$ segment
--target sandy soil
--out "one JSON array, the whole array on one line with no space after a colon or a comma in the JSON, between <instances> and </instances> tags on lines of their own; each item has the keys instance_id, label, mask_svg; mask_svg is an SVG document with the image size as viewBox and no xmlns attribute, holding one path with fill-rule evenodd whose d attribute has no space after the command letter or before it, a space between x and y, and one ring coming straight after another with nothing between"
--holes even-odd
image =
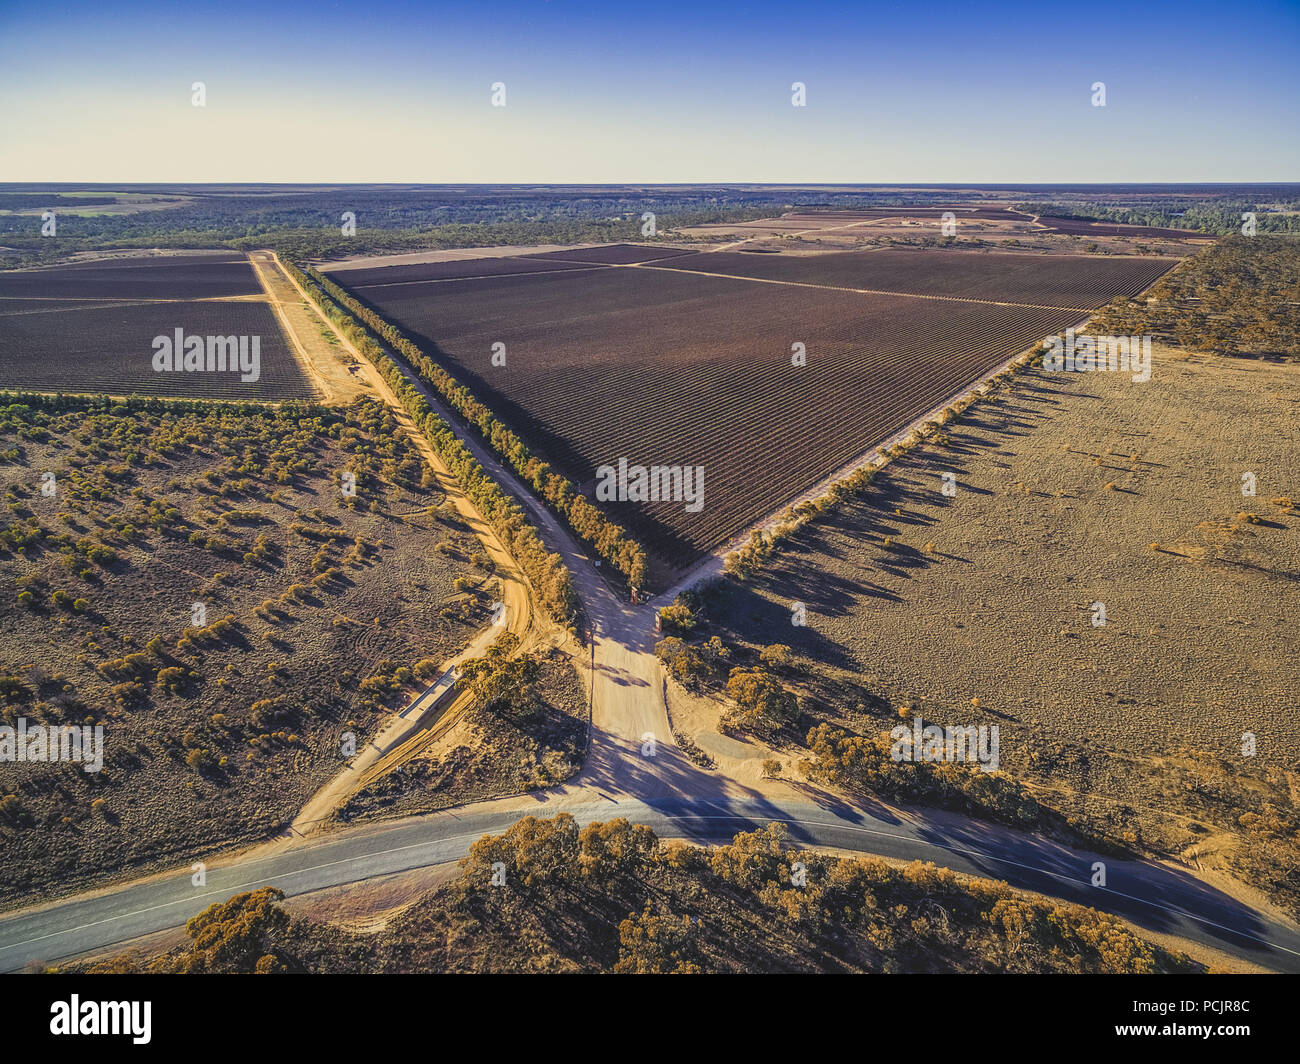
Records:
<instances>
[{"instance_id":1,"label":"sandy soil","mask_svg":"<svg viewBox=\"0 0 1300 1064\"><path fill-rule=\"evenodd\" d=\"M514 245L452 249L438 249L399 254L359 256L329 261L318 266L324 272L347 269L359 269L377 267L510 256L565 250L580 247L600 246L591 244L566 245L558 244Z\"/></svg>"},{"instance_id":2,"label":"sandy soil","mask_svg":"<svg viewBox=\"0 0 1300 1064\"><path fill-rule=\"evenodd\" d=\"M272 252L254 251L249 256L295 355L326 403L344 405L362 396L381 397L362 370L359 359L344 348L333 331L325 327L306 301L281 270Z\"/></svg>"}]
</instances>

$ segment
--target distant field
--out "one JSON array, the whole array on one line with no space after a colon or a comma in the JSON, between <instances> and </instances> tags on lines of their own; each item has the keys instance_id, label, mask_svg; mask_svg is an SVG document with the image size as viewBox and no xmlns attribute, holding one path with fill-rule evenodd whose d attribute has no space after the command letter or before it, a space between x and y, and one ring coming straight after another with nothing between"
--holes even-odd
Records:
<instances>
[{"instance_id":1,"label":"distant field","mask_svg":"<svg viewBox=\"0 0 1300 1064\"><path fill-rule=\"evenodd\" d=\"M1030 216L1004 208L983 208L898 206L836 211L822 211L784 215L780 221L801 223L802 227L825 225L839 225L890 218L917 218L940 220L945 213L951 212L959 219L972 219L1011 222L1028 222ZM750 224L762 227L769 223L758 221Z\"/></svg>"},{"instance_id":2,"label":"distant field","mask_svg":"<svg viewBox=\"0 0 1300 1064\"><path fill-rule=\"evenodd\" d=\"M152 259L136 265L114 266L102 263L0 273L0 298L91 299L148 299L157 300L202 299L257 295L262 290L246 261L186 263Z\"/></svg>"},{"instance_id":3,"label":"distant field","mask_svg":"<svg viewBox=\"0 0 1300 1064\"><path fill-rule=\"evenodd\" d=\"M689 249L620 244L601 247L581 248L543 253L527 256L531 260L568 261L619 265L647 262L689 254Z\"/></svg>"},{"instance_id":4,"label":"distant field","mask_svg":"<svg viewBox=\"0 0 1300 1064\"><path fill-rule=\"evenodd\" d=\"M1192 230L1088 221L1048 215L1040 217L1004 206L939 206L872 207L853 210L795 211L763 219L689 227L681 231L688 237L723 240L740 238L747 244L762 240L784 242L788 246L855 247L867 243L909 243L922 234L937 236L953 235L962 240L1014 242L1012 246L1078 254L1085 248L1076 237L1107 237L1108 250L1115 253L1136 252L1132 241L1205 241L1213 238L1208 234ZM957 227L956 234L944 234L939 225L950 214Z\"/></svg>"},{"instance_id":5,"label":"distant field","mask_svg":"<svg viewBox=\"0 0 1300 1064\"><path fill-rule=\"evenodd\" d=\"M505 257L435 261L395 266L331 271L331 276L339 283L352 288L359 288L375 284L388 284L514 274L590 269L592 264L559 260L547 260L542 256L529 257Z\"/></svg>"},{"instance_id":6,"label":"distant field","mask_svg":"<svg viewBox=\"0 0 1300 1064\"><path fill-rule=\"evenodd\" d=\"M1120 224L1099 223L1078 219L1044 216L1040 216L1038 222L1053 231L1069 235L1092 236L1123 236L1178 239L1197 238L1204 240L1212 239L1209 234L1190 230Z\"/></svg>"},{"instance_id":7,"label":"distant field","mask_svg":"<svg viewBox=\"0 0 1300 1064\"><path fill-rule=\"evenodd\" d=\"M314 390L289 347L274 311L260 296L263 290L247 258L225 252L214 255L149 256L86 262L60 267L0 273L0 388L189 397L269 400L312 397ZM236 371L155 372L153 339L160 335L173 336L178 328L189 336L258 337L260 363L256 380L244 381Z\"/></svg>"},{"instance_id":8,"label":"distant field","mask_svg":"<svg viewBox=\"0 0 1300 1064\"><path fill-rule=\"evenodd\" d=\"M701 513L687 513L682 503L610 503L606 509L656 555L662 571L682 568L1038 340L1086 318L1086 310L1117 294L1136 293L1173 265L1175 260L905 251L798 257L718 253L667 258L655 266L413 281L415 267L401 267L402 283L384 284L382 269L332 274L446 364L591 497L598 466L615 463L705 466L705 503ZM918 298L837 290L836 285L934 293L962 298ZM507 366L492 366L492 346L505 343ZM791 365L794 343L806 345L807 366ZM635 259L647 249L609 251L610 258ZM689 267L737 276L704 276L684 271ZM761 278L800 280L799 284L755 283ZM1002 306L979 298L1047 305Z\"/></svg>"},{"instance_id":9,"label":"distant field","mask_svg":"<svg viewBox=\"0 0 1300 1064\"><path fill-rule=\"evenodd\" d=\"M1171 258L1113 258L1021 254L996 252L914 250L883 250L800 256L771 255L759 256L738 252L703 253L673 259L662 264L667 269L697 270L730 275L840 287L1088 309L1096 309L1115 296L1130 296L1145 289L1179 261Z\"/></svg>"}]
</instances>

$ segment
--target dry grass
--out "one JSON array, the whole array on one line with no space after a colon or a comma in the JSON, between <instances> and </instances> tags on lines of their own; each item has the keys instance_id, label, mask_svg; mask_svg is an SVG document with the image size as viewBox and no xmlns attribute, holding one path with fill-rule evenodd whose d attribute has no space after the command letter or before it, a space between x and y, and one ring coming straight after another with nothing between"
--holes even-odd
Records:
<instances>
[{"instance_id":1,"label":"dry grass","mask_svg":"<svg viewBox=\"0 0 1300 1064\"><path fill-rule=\"evenodd\" d=\"M494 580L469 562L477 541L449 518L427 515L442 500L412 444L377 403L338 410L175 407L171 412L115 409L10 415L0 425L1 474L11 527L43 533L0 554L0 673L6 674L4 721L103 723L107 762L98 775L69 764L5 765L3 792L16 795L16 808L0 819L0 900L14 903L168 865L188 865L218 847L265 837L290 820L309 795L341 767L340 733L354 731L360 743L389 705L423 684L408 671L423 659L450 658L489 617ZM58 496L46 500L35 487L45 469L57 473ZM339 491L342 470L357 476L352 500ZM86 605L61 608L52 600L60 590ZM467 594L452 587L462 576L473 583ZM208 614L196 622L195 602Z\"/></svg>"},{"instance_id":2,"label":"dry grass","mask_svg":"<svg viewBox=\"0 0 1300 1064\"><path fill-rule=\"evenodd\" d=\"M1177 855L1210 830L1226 832L1229 842L1209 857L1296 907L1298 893L1285 877L1295 861L1298 725L1293 702L1300 679L1300 526L1287 506L1300 472L1300 377L1293 368L1233 360L1175 359L1157 347L1153 380L1139 385L1117 375L1053 375L1032 371L950 424L951 447L926 446L896 460L876 477L868 494L810 522L762 573L730 586L710 612L739 644L789 643L803 658L812 715L870 735L887 728L892 706L905 704L935 723L1000 725L1002 766L1043 791L1043 799L1105 834L1155 852ZM1241 473L1252 471L1273 508L1267 515L1241 510ZM789 625L791 601L807 603L808 627ZM940 473L955 472L960 490L950 499L940 492ZM1093 602L1106 605L1106 625L1090 624ZM1255 756L1242 757L1244 734L1256 739ZM905 545L925 537L924 553Z\"/></svg>"}]
</instances>

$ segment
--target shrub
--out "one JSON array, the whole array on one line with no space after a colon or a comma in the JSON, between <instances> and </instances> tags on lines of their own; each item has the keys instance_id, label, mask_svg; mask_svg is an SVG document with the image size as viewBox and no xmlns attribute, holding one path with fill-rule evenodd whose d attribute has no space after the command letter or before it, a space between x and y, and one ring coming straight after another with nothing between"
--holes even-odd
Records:
<instances>
[{"instance_id":1,"label":"shrub","mask_svg":"<svg viewBox=\"0 0 1300 1064\"><path fill-rule=\"evenodd\" d=\"M123 708L132 708L143 703L147 695L147 688L140 681L126 681L113 686L111 692L117 704Z\"/></svg>"},{"instance_id":2,"label":"shrub","mask_svg":"<svg viewBox=\"0 0 1300 1064\"><path fill-rule=\"evenodd\" d=\"M727 723L746 729L764 726L777 727L793 722L798 712L797 698L787 691L772 674L762 669L734 668L728 678L727 693L736 703L736 707L725 715Z\"/></svg>"},{"instance_id":3,"label":"shrub","mask_svg":"<svg viewBox=\"0 0 1300 1064\"><path fill-rule=\"evenodd\" d=\"M205 748L196 748L190 750L184 759L187 766L201 773L208 771L215 766L217 758L211 751Z\"/></svg>"},{"instance_id":4,"label":"shrub","mask_svg":"<svg viewBox=\"0 0 1300 1064\"><path fill-rule=\"evenodd\" d=\"M668 668L670 672L679 682L691 686L709 675L711 671L710 665L699 650L675 636L669 636L659 641L655 647L655 654Z\"/></svg>"},{"instance_id":5,"label":"shrub","mask_svg":"<svg viewBox=\"0 0 1300 1064\"><path fill-rule=\"evenodd\" d=\"M14 794L6 794L0 801L0 820L11 825L18 825L27 822L30 817L20 799Z\"/></svg>"},{"instance_id":6,"label":"shrub","mask_svg":"<svg viewBox=\"0 0 1300 1064\"><path fill-rule=\"evenodd\" d=\"M429 681L436 679L443 671L439 662L430 658L426 658L417 663L414 667L414 674L422 680Z\"/></svg>"},{"instance_id":7,"label":"shrub","mask_svg":"<svg viewBox=\"0 0 1300 1064\"><path fill-rule=\"evenodd\" d=\"M190 675L186 669L180 666L169 666L158 671L157 678L157 685L173 694L179 693L190 679Z\"/></svg>"},{"instance_id":8,"label":"shrub","mask_svg":"<svg viewBox=\"0 0 1300 1064\"><path fill-rule=\"evenodd\" d=\"M673 604L660 609L659 614L662 630L668 632L674 632L686 635L690 634L696 626L697 621L691 610L686 606L674 601Z\"/></svg>"},{"instance_id":9,"label":"shrub","mask_svg":"<svg viewBox=\"0 0 1300 1064\"><path fill-rule=\"evenodd\" d=\"M774 644L762 648L759 654L762 665L772 669L791 666L794 660L793 653L789 645L779 644Z\"/></svg>"}]
</instances>

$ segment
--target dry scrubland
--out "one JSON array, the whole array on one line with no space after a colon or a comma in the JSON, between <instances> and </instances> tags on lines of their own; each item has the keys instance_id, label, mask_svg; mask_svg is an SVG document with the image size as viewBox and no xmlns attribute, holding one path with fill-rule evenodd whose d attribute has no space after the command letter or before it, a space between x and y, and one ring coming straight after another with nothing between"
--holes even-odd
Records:
<instances>
[{"instance_id":1,"label":"dry scrubland","mask_svg":"<svg viewBox=\"0 0 1300 1064\"><path fill-rule=\"evenodd\" d=\"M840 859L790 848L779 827L737 835L731 844L701 850L680 842L661 843L648 828L619 820L580 829L563 813L550 821L528 817L500 836L486 836L475 844L456 878L405 907L375 934L359 934L288 915L271 887L212 906L189 921L187 946L153 958L134 954L68 966L63 971L118 972L678 972L1191 972L1200 967L1145 941L1112 916L1019 894L1000 883L973 879L917 863L899 869L874 858ZM807 866L808 886L792 887L788 870L796 859ZM506 865L506 886L489 885L495 861Z\"/></svg>"},{"instance_id":2,"label":"dry scrubland","mask_svg":"<svg viewBox=\"0 0 1300 1064\"><path fill-rule=\"evenodd\" d=\"M1157 347L1152 379L1140 384L1121 374L1050 374L1031 369L945 427L943 437L891 462L863 494L804 526L760 573L743 582L727 579L708 608L709 632L736 646L741 663L759 646L787 644L796 654L783 679L803 695L800 717L782 733L798 749L809 727L822 721L867 737L886 731L910 712L938 724L999 724L1002 768L1085 831L1211 869L1227 869L1296 911L1300 910L1296 695L1300 682L1300 510L1300 377L1295 366L1185 355ZM790 624L794 602L806 603L807 627ZM1257 496L1242 497L1243 472L1257 476ZM1257 756L1242 757L1244 732L1257 736ZM943 472L956 474L956 495L941 493ZM1097 601L1107 610L1104 628L1091 623Z\"/></svg>"},{"instance_id":3,"label":"dry scrubland","mask_svg":"<svg viewBox=\"0 0 1300 1064\"><path fill-rule=\"evenodd\" d=\"M105 729L106 767L95 776L72 764L5 764L0 789L0 901L12 904L167 865L188 864L221 845L263 837L291 819L310 794L340 769L339 734L354 729L359 744L405 690L417 689L489 619L497 583L471 534L447 511L433 476L387 410L371 400L347 408L227 406L10 397L0 405L0 472L7 508L0 537L0 667L4 723L100 723ZM356 475L356 497L349 501L339 490L344 470ZM39 493L44 471L57 474L55 498ZM206 627L194 623L193 603L206 604Z\"/></svg>"},{"instance_id":4,"label":"dry scrubland","mask_svg":"<svg viewBox=\"0 0 1300 1064\"><path fill-rule=\"evenodd\" d=\"M518 702L477 699L462 720L398 768L360 790L338 813L342 821L419 814L487 798L504 796L563 782L579 772L586 749L590 715L587 694L569 657L555 648L543 654L532 654L539 666L539 675Z\"/></svg>"}]
</instances>

